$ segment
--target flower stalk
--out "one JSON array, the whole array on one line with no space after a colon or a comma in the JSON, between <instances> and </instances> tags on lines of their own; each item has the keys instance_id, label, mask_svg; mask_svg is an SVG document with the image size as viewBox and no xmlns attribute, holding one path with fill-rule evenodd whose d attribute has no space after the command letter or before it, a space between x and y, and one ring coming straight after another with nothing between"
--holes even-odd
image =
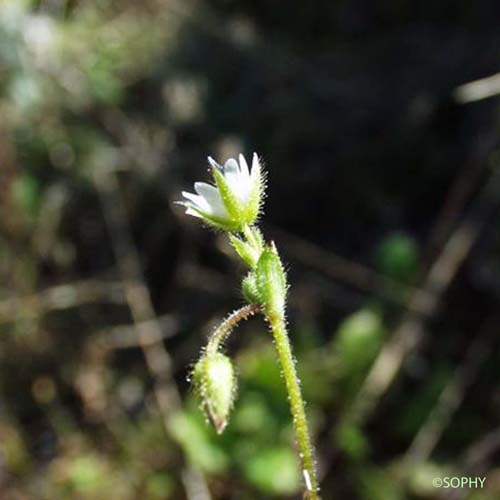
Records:
<instances>
[{"instance_id":1,"label":"flower stalk","mask_svg":"<svg viewBox=\"0 0 500 500\"><path fill-rule=\"evenodd\" d=\"M200 218L208 225L227 232L235 252L250 269L242 281L242 291L247 304L230 315L214 330L203 353L192 372L193 384L201 400L202 409L219 434L223 431L228 423L230 412L233 406L236 392L236 379L231 361L222 351L224 342L240 322L258 313L262 313L269 326L274 340L288 395L305 488L303 500L320 500L313 450L298 376L286 327L285 312L288 286L285 271L274 242L267 244L256 224L261 209L265 183L259 159L254 152L251 170L242 154L238 160L230 159L222 166L209 157L214 184L195 183L195 193L182 192L185 200L179 203L185 206L187 214Z\"/></svg>"},{"instance_id":2,"label":"flower stalk","mask_svg":"<svg viewBox=\"0 0 500 500\"><path fill-rule=\"evenodd\" d=\"M248 304L230 314L213 332L208 342L206 349L206 354L214 354L219 351L227 338L238 323L260 312L262 308L257 304Z\"/></svg>"},{"instance_id":3,"label":"flower stalk","mask_svg":"<svg viewBox=\"0 0 500 500\"><path fill-rule=\"evenodd\" d=\"M300 458L302 473L306 489L304 493L304 499L311 500L319 500L318 491L318 483L316 473L312 443L310 438L306 415L304 402L301 393L300 384L295 365L287 332L284 318L277 316L268 316L268 320L275 344L282 370L288 394L289 402L293 420L293 424Z\"/></svg>"}]
</instances>

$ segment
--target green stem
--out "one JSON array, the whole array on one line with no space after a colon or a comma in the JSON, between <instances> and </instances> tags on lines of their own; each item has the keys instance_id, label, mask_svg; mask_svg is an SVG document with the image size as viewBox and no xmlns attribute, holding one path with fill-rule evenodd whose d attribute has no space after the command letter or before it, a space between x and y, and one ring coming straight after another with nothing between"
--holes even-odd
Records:
<instances>
[{"instance_id":1,"label":"green stem","mask_svg":"<svg viewBox=\"0 0 500 500\"><path fill-rule=\"evenodd\" d=\"M221 345L227 338L236 325L241 321L261 311L261 306L256 304L250 304L252 305L247 305L233 312L214 330L208 342L206 350L207 354L215 354L219 349Z\"/></svg>"},{"instance_id":2,"label":"green stem","mask_svg":"<svg viewBox=\"0 0 500 500\"><path fill-rule=\"evenodd\" d=\"M306 486L306 491L304 495L304 499L311 500L321 500L318 491L318 484L315 467L313 447L311 443L305 411L305 407L301 392L299 379L297 374L283 315L268 314L267 317L275 342L287 389L299 453L303 476Z\"/></svg>"}]
</instances>

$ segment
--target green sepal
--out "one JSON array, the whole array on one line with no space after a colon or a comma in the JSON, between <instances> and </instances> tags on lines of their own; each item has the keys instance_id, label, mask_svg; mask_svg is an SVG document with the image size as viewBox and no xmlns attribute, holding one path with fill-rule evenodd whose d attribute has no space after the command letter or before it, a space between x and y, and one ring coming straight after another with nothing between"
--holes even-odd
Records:
<instances>
[{"instance_id":1,"label":"green sepal","mask_svg":"<svg viewBox=\"0 0 500 500\"><path fill-rule=\"evenodd\" d=\"M254 272L249 272L245 277L242 282L242 292L245 299L247 303L252 304L258 304L262 303L262 301L258 291L256 281L256 277Z\"/></svg>"},{"instance_id":2,"label":"green sepal","mask_svg":"<svg viewBox=\"0 0 500 500\"><path fill-rule=\"evenodd\" d=\"M242 240L236 236L229 234L230 240L233 247L237 253L251 268L255 268L261 253L259 248L257 248L250 243Z\"/></svg>"},{"instance_id":3,"label":"green sepal","mask_svg":"<svg viewBox=\"0 0 500 500\"><path fill-rule=\"evenodd\" d=\"M249 225L253 224L258 218L262 203L263 191L263 181L260 166L252 168L252 186L248 198L246 206L244 207L242 215L245 223Z\"/></svg>"},{"instance_id":4,"label":"green sepal","mask_svg":"<svg viewBox=\"0 0 500 500\"><path fill-rule=\"evenodd\" d=\"M200 398L202 405L202 409L218 434L223 432L228 422L229 415L234 403L237 387L237 382L233 366L231 360L222 353L216 352L217 353L204 354L195 365L192 374L192 381L194 389Z\"/></svg>"},{"instance_id":5,"label":"green sepal","mask_svg":"<svg viewBox=\"0 0 500 500\"><path fill-rule=\"evenodd\" d=\"M285 308L285 301L287 289L286 275L279 256L273 243L265 248L257 264L255 273L257 292L262 304L269 315L280 316L284 316Z\"/></svg>"},{"instance_id":6,"label":"green sepal","mask_svg":"<svg viewBox=\"0 0 500 500\"><path fill-rule=\"evenodd\" d=\"M223 203L231 218L231 223L234 223L234 231L240 231L245 223L242 211L241 203L229 185L223 174L216 168L212 168L212 173Z\"/></svg>"}]
</instances>

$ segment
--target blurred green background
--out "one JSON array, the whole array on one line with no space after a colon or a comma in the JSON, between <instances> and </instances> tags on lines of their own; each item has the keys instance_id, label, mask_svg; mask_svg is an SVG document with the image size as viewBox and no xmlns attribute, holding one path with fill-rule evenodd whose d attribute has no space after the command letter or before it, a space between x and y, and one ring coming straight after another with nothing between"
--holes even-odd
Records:
<instances>
[{"instance_id":1,"label":"blurred green background","mask_svg":"<svg viewBox=\"0 0 500 500\"><path fill-rule=\"evenodd\" d=\"M241 390L227 431L219 438L204 420L186 380L214 324L242 303L239 284L242 271L223 236L205 229L172 203L196 180L207 180L207 155L222 161L238 153L260 153L269 175L263 229L283 253L291 281L289 324L315 442L324 500L350 498L363 500L448 499L494 500L500 498L500 320L499 153L499 78L462 86L500 72L500 4L496 1L320 0L316 2L261 0L1 0L0 15L0 499L245 500L300 498L301 485L285 391L265 323L255 318L237 330L227 348L238 368ZM434 488L432 479L444 477L486 477L485 488Z\"/></svg>"}]
</instances>

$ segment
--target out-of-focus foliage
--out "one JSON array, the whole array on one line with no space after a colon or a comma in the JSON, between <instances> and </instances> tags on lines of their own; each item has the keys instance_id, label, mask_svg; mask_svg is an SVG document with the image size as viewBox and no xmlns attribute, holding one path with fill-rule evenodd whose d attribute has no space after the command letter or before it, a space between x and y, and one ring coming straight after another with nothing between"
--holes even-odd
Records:
<instances>
[{"instance_id":1,"label":"out-of-focus foliage","mask_svg":"<svg viewBox=\"0 0 500 500\"><path fill-rule=\"evenodd\" d=\"M261 154L269 176L263 229L283 250L290 283L289 325L316 445L324 499L399 500L436 498L435 477L485 476L485 489L467 492L472 500L499 498L498 441L500 362L497 336L500 293L500 242L497 219L498 186L488 184L498 165L498 97L463 105L454 100L456 86L500 71L499 5L497 1L457 2L288 2L285 6L266 0L144 0L2 0L0 12L0 499L182 499L208 488L214 499L299 498L302 479L295 456L288 404L266 324L256 319L238 329L228 344L239 378L239 393L229 424L222 437L216 435L195 403L186 379L213 322L241 303L237 265L219 235L200 230L171 204L193 181L205 179L207 154L221 161L240 152ZM182 401L159 410L154 389L166 381L147 368L134 325L144 313L144 289L149 294L171 363L170 382ZM388 368L413 334L417 339L395 376L365 419L348 416L381 354ZM403 340L387 349L403 321ZM436 265L451 240L449 257ZM147 330L156 318L148 318L141 326ZM379 388L381 378L374 377L369 386ZM467 215L468 225L456 235Z\"/></svg>"},{"instance_id":2,"label":"out-of-focus foliage","mask_svg":"<svg viewBox=\"0 0 500 500\"><path fill-rule=\"evenodd\" d=\"M381 347L384 339L384 330L383 321L379 313L369 309L364 309L356 312L342 321L332 341L332 354L338 363L334 370L338 378L334 386L339 390L346 390L346 396L355 394Z\"/></svg>"},{"instance_id":3,"label":"out-of-focus foliage","mask_svg":"<svg viewBox=\"0 0 500 500\"><path fill-rule=\"evenodd\" d=\"M380 271L384 274L400 282L414 282L418 268L418 251L415 243L412 239L399 234L395 234L388 237L382 241L377 251L377 261Z\"/></svg>"}]
</instances>

